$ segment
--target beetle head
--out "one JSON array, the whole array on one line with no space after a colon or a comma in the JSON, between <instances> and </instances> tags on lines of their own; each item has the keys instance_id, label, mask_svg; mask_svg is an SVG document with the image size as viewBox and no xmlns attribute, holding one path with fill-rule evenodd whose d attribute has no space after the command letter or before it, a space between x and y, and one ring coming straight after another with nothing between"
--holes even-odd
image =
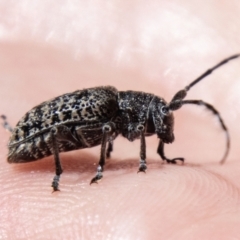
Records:
<instances>
[{"instance_id":1,"label":"beetle head","mask_svg":"<svg viewBox=\"0 0 240 240\"><path fill-rule=\"evenodd\" d=\"M158 129L157 134L160 139L165 143L172 143L174 140L175 139L173 131L174 131L174 117L172 112L170 111L165 112L165 106L162 106L159 110L160 113L162 118L162 123L160 129Z\"/></svg>"},{"instance_id":2,"label":"beetle head","mask_svg":"<svg viewBox=\"0 0 240 240\"><path fill-rule=\"evenodd\" d=\"M185 97L187 92L184 88L184 90L181 90L175 94L170 103L165 103L167 102L163 99L155 96L150 104L149 108L148 117L147 128L146 130L147 134L152 134L156 133L161 140L165 143L172 143L174 140L174 117L172 111L178 110L182 105L182 101Z\"/></svg>"},{"instance_id":3,"label":"beetle head","mask_svg":"<svg viewBox=\"0 0 240 240\"><path fill-rule=\"evenodd\" d=\"M167 108L167 103L163 99L158 97L154 97L149 107L148 117L147 126L146 130L147 134L157 134L160 139L165 143L172 143L174 140L174 136L173 132L174 128L174 117L172 113L172 111Z\"/></svg>"}]
</instances>

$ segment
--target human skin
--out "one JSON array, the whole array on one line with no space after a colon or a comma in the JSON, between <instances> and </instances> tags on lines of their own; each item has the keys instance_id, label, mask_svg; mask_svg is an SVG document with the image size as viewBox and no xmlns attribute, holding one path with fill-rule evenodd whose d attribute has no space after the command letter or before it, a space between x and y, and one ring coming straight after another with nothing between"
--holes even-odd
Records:
<instances>
[{"instance_id":1,"label":"human skin","mask_svg":"<svg viewBox=\"0 0 240 240\"><path fill-rule=\"evenodd\" d=\"M95 173L99 157L100 147L70 152L61 154L61 160L64 171L60 180L60 191L52 194L51 183L54 173L54 163L52 157L25 164L8 164L6 160L9 135L2 127L0 145L0 239L165 239L196 239L240 239L240 164L239 153L240 79L239 60L234 60L214 73L190 90L186 99L202 99L214 105L222 114L231 135L231 151L225 165L218 164L225 151L225 136L217 120L202 107L187 106L175 112L175 142L165 147L167 157L185 157L185 164L170 165L162 162L156 151L158 140L156 136L147 138L147 155L148 169L146 173L137 173L139 157L139 139L132 143L120 137L115 142L111 159L107 160L103 179L97 184L88 185ZM121 90L134 90L154 93L169 101L176 92L183 88L207 69L230 55L240 52L240 23L239 19L240 1L225 3L215 0L208 1L203 4L201 0L191 1L132 1L96 1L72 3L63 1L57 4L53 1L18 2L4 1L0 2L1 24L0 65L0 114L6 114L9 122L14 126L27 111L38 104L61 94L79 89L103 85L112 85Z\"/></svg>"}]
</instances>

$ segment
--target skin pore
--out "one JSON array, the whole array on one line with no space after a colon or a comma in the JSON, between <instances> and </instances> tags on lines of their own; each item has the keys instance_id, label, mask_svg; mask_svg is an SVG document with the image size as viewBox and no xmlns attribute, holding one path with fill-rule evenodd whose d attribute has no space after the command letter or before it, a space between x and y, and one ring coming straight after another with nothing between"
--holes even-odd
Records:
<instances>
[{"instance_id":1,"label":"skin pore","mask_svg":"<svg viewBox=\"0 0 240 240\"><path fill-rule=\"evenodd\" d=\"M140 142L136 141L132 143L121 137L115 140L111 159L107 160L102 181L97 184L88 185L94 175L99 158L100 147L61 154L63 172L60 182L60 192L52 194L51 183L54 172L53 157L25 164L7 164L6 159L9 133L1 127L0 156L0 238L7 239L182 239L239 239L240 211L240 186L239 135L240 99L239 95L240 83L239 58L220 69L190 90L186 99L202 99L214 105L220 112L229 130L231 138L231 152L224 166L219 164L225 149L225 136L216 119L202 107L194 106L183 106L181 110L175 112L175 143L166 145L165 154L170 158L185 157L185 164L172 165L164 164L156 152L158 143L156 136L146 138L148 173L137 173L138 167ZM216 0L207 1L204 5L201 0L163 1L135 1L89 2L81 1L77 3L46 1L36 1L32 3L22 0L15 4L10 1L0 4L2 28L0 47L0 94L1 98L0 113L7 115L9 121L13 127L24 113L36 105L61 94L79 89L104 85L112 85L121 90L133 90L153 93L162 97L169 102L175 93L184 87L206 70L226 57L239 52L240 35L239 17L240 5L239 0L224 4Z\"/></svg>"}]
</instances>

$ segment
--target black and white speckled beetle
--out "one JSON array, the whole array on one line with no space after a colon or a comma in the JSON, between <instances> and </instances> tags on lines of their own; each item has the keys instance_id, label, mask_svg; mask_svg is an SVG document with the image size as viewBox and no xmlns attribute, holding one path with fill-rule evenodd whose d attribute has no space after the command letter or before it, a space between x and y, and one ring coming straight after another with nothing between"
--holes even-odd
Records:
<instances>
[{"instance_id":1,"label":"black and white speckled beetle","mask_svg":"<svg viewBox=\"0 0 240 240\"><path fill-rule=\"evenodd\" d=\"M178 110L185 104L203 105L217 116L223 129L226 133L227 139L227 149L221 162L223 163L228 154L230 142L227 129L218 111L211 105L201 100L183 100L186 96L189 89L222 65L233 59L238 58L240 54L237 54L226 59L207 71L183 89L177 92L169 103L162 98L149 93L130 91L117 91L117 89L111 86L91 88L68 93L45 102L35 107L25 114L12 131L12 135L8 145L9 150L8 159L8 163L22 163L37 160L46 157L50 155L54 155L56 174L53 180L52 185L54 191L58 190L59 181L62 170L59 153L79 149L93 147L97 145L101 145L100 159L96 176L90 181L93 183L101 179L106 157L110 157L110 153L113 149L113 142L116 137L121 134L130 141L140 138L141 143L140 152L140 162L139 171L145 172L147 168L146 161L146 150L145 137L156 134L160 140L157 151L161 158L169 163L176 163L176 160L184 161L183 158L168 159L164 153L164 143L173 143L174 139L173 126L174 128L174 119L172 111ZM11 129L4 116L2 116L5 128Z\"/></svg>"}]
</instances>

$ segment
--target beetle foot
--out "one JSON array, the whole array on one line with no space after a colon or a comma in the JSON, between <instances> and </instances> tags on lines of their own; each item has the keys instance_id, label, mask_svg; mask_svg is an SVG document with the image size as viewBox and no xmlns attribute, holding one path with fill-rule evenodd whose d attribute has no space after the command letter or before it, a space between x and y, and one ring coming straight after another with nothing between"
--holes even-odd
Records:
<instances>
[{"instance_id":1,"label":"beetle foot","mask_svg":"<svg viewBox=\"0 0 240 240\"><path fill-rule=\"evenodd\" d=\"M99 180L102 179L103 176L102 173L99 173L91 180L90 185L94 183L98 183Z\"/></svg>"},{"instance_id":2,"label":"beetle foot","mask_svg":"<svg viewBox=\"0 0 240 240\"><path fill-rule=\"evenodd\" d=\"M99 165L97 168L97 173L95 177L91 180L90 185L93 183L97 183L103 176L102 174L103 170L103 167Z\"/></svg>"},{"instance_id":3,"label":"beetle foot","mask_svg":"<svg viewBox=\"0 0 240 240\"><path fill-rule=\"evenodd\" d=\"M147 167L146 161L141 159L140 162L139 169L137 173L142 172L146 173Z\"/></svg>"},{"instance_id":4,"label":"beetle foot","mask_svg":"<svg viewBox=\"0 0 240 240\"><path fill-rule=\"evenodd\" d=\"M163 159L167 161L167 163L174 164L178 163L177 162L177 160L182 161L183 164L184 162L184 158L176 158L172 159Z\"/></svg>"},{"instance_id":5,"label":"beetle foot","mask_svg":"<svg viewBox=\"0 0 240 240\"><path fill-rule=\"evenodd\" d=\"M60 175L56 175L56 177L55 175L51 186L53 187L53 192L60 191L58 187L59 185Z\"/></svg>"}]
</instances>

